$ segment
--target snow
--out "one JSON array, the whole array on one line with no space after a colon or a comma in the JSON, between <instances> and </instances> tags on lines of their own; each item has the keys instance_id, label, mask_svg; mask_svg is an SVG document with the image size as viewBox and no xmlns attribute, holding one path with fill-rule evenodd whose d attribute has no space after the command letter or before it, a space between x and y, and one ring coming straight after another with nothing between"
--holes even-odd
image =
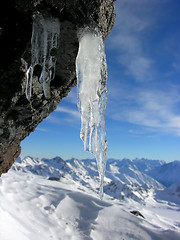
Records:
<instances>
[{"instance_id":1,"label":"snow","mask_svg":"<svg viewBox=\"0 0 180 240\"><path fill-rule=\"evenodd\" d=\"M89 151L95 155L100 178L100 198L103 194L103 181L105 172L107 157L107 142L105 128L105 113L107 98L107 90L106 86L107 72L106 58L104 50L104 43L101 35L98 28L86 28L81 31L79 39L79 49L76 61L76 68L78 83L78 107L81 114L81 128L80 137L84 143L84 147L85 151Z\"/></svg>"},{"instance_id":2,"label":"snow","mask_svg":"<svg viewBox=\"0 0 180 240\"><path fill-rule=\"evenodd\" d=\"M86 191L89 189L89 193L96 192L99 187L99 179L95 159L85 159L83 160L73 159L65 161L59 157L51 159L41 159L29 157L19 160L13 165L12 169L23 172L30 172L34 174L43 176L49 178L60 178L61 180L66 179L69 181L73 182L81 188L85 187ZM150 189L156 189L161 190L165 188L162 185L154 179L150 177L143 172L138 171L135 166L131 165L131 161L127 160L120 161L118 160L111 161L107 161L107 165L106 176L104 179L104 192L110 196L118 199L131 197L132 198L139 201L145 199Z\"/></svg>"},{"instance_id":3,"label":"snow","mask_svg":"<svg viewBox=\"0 0 180 240\"><path fill-rule=\"evenodd\" d=\"M34 75L34 70L37 66L41 67L41 72L39 80L42 85L45 97L50 99L50 81L54 79L55 74L56 56L56 51L58 48L59 37L60 31L60 23L58 19L51 16L50 14L37 12L37 13L33 15L33 26L31 42L31 65L26 73L26 96L29 101L32 93L32 86Z\"/></svg>"},{"instance_id":4,"label":"snow","mask_svg":"<svg viewBox=\"0 0 180 240\"><path fill-rule=\"evenodd\" d=\"M179 175L180 169L180 161L176 160L162 165L162 166L157 167L147 172L148 175L154 178L161 183L167 187L168 187L175 183L180 183L180 173Z\"/></svg>"},{"instance_id":5,"label":"snow","mask_svg":"<svg viewBox=\"0 0 180 240\"><path fill-rule=\"evenodd\" d=\"M131 198L126 198L120 201L117 197L113 199L105 192L103 201L98 199L98 193L91 190L96 188L97 172L94 161L90 160L79 161L78 159L72 159L68 161L64 161L60 158L48 159L36 159L28 157L23 159L19 159L8 173L2 175L0 179L0 239L5 240L40 240L44 239L51 240L107 240L112 239L119 240L157 240L161 239L166 240L180 240L180 213L180 203L173 201L172 195L174 190L178 198L179 186L175 185L168 189L160 190L149 189L148 194L143 201L135 201ZM50 168L57 170L58 164L61 177L59 181L53 181L47 180L51 173ZM129 212L135 210L139 211L145 218L134 216ZM89 184L83 184L80 180L81 175L82 176ZM47 170L43 176L43 171L39 171L42 167ZM111 179L105 178L105 183ZM87 178L84 178L85 174Z\"/></svg>"},{"instance_id":6,"label":"snow","mask_svg":"<svg viewBox=\"0 0 180 240\"><path fill-rule=\"evenodd\" d=\"M167 162L160 160L155 160L143 159L145 158L141 159L136 158L136 159L133 160L133 162L136 166L138 169L139 170L145 172L149 171L157 167L159 167L165 164Z\"/></svg>"}]
</instances>

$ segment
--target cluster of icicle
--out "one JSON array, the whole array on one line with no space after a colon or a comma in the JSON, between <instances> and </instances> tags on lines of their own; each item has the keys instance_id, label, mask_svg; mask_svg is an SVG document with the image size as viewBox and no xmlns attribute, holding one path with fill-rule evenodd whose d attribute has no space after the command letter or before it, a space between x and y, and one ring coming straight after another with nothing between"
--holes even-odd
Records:
<instances>
[{"instance_id":1,"label":"cluster of icicle","mask_svg":"<svg viewBox=\"0 0 180 240\"><path fill-rule=\"evenodd\" d=\"M58 19L50 15L51 14L37 12L37 13L33 15L33 25L31 43L31 65L26 73L26 96L29 101L31 99L34 68L37 66L40 66L42 71L39 80L42 85L45 97L48 99L50 98L50 83L54 78L55 74L56 56L56 51L58 48L60 29L60 23Z\"/></svg>"},{"instance_id":2,"label":"cluster of icicle","mask_svg":"<svg viewBox=\"0 0 180 240\"><path fill-rule=\"evenodd\" d=\"M106 58L104 48L104 44L101 33L97 27L91 27L93 28L86 27L79 32L79 49L76 61L76 68L78 84L78 107L81 114L81 129L80 136L84 144L84 149L94 154L96 159L100 180L99 194L101 199L103 195L103 182L105 173L107 157L107 144L105 126L105 112L107 100L107 89L106 85L107 73L107 69ZM31 53L31 65L26 73L26 96L29 101L31 97L34 68L39 64L41 67L41 74L39 80L43 87L44 94L46 98L50 98L50 81L54 78L55 74L56 57L52 52L58 48L60 29L60 23L58 19L51 16L52 15L46 14L36 13L33 18L33 28L31 42L32 46Z\"/></svg>"},{"instance_id":3,"label":"cluster of icicle","mask_svg":"<svg viewBox=\"0 0 180 240\"><path fill-rule=\"evenodd\" d=\"M76 61L76 68L78 84L78 107L81 114L81 129L80 136L84 144L84 149L94 154L96 159L100 180L100 186L99 193L101 199L103 195L103 182L105 173L107 157L107 143L105 127L105 112L107 100L107 89L106 85L107 73L107 69L106 58L104 48L104 43L101 35L98 28L90 29L91 28L86 28L81 31L79 38L79 50Z\"/></svg>"}]
</instances>

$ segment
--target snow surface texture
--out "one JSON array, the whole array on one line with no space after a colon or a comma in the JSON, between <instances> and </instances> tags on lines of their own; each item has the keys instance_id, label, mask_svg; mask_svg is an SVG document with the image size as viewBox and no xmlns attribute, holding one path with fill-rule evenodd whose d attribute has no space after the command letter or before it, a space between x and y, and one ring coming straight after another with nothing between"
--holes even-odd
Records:
<instances>
[{"instance_id":1,"label":"snow surface texture","mask_svg":"<svg viewBox=\"0 0 180 240\"><path fill-rule=\"evenodd\" d=\"M92 29L86 28L79 33L79 49L76 61L76 68L78 83L78 107L81 114L81 127L80 136L84 144L84 149L94 154L96 159L100 178L100 191L99 189L100 199L103 195L103 181L105 172L107 157L107 142L105 128L105 112L107 100L107 89L106 85L107 73L107 69L106 58L104 50L104 43L101 35L97 27Z\"/></svg>"},{"instance_id":2,"label":"snow surface texture","mask_svg":"<svg viewBox=\"0 0 180 240\"><path fill-rule=\"evenodd\" d=\"M77 180L82 176L91 186L94 190L96 186L95 181L98 175L94 160L86 160L82 161L75 159L65 161L61 158L47 159L35 159L28 157L29 158L19 159L8 173L2 175L0 179L0 239L5 240L107 240L111 239L116 240L180 240L180 213L180 203L173 203L173 193L178 188L171 188L170 191L159 191L158 195L154 189L149 191L149 196L145 198L143 203L129 198L119 201L117 197L114 200L105 193L103 202L97 198L97 193L92 190L82 181ZM125 161L111 160L109 166L112 172L112 176L118 177L119 166L129 162ZM134 182L139 182L139 179L136 180L137 175L129 175L124 166L124 176ZM57 176L58 170L61 173L59 181L51 181L47 179L51 176ZM139 211L146 219L135 216L129 212L134 210ZM147 184L151 177L143 178L144 184ZM131 164L128 169L134 169Z\"/></svg>"},{"instance_id":3,"label":"snow surface texture","mask_svg":"<svg viewBox=\"0 0 180 240\"><path fill-rule=\"evenodd\" d=\"M43 87L44 94L47 99L50 98L50 81L54 79L55 74L56 56L56 51L58 48L59 37L60 31L60 23L58 19L54 17L47 13L43 14L39 12L33 15L33 26L31 42L31 65L26 73L26 96L29 101L32 93L32 85L34 69L36 66L40 66L42 70L39 80Z\"/></svg>"}]
</instances>

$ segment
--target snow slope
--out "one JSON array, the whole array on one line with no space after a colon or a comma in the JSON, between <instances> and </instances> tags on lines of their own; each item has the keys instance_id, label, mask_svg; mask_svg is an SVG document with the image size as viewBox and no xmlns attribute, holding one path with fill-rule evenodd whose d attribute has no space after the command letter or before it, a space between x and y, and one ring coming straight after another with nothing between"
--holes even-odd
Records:
<instances>
[{"instance_id":1,"label":"snow slope","mask_svg":"<svg viewBox=\"0 0 180 240\"><path fill-rule=\"evenodd\" d=\"M180 183L180 161L176 161L178 160L171 162L155 168L147 172L147 174L155 179L164 185L168 187L173 184L178 183L176 182Z\"/></svg>"},{"instance_id":2,"label":"snow slope","mask_svg":"<svg viewBox=\"0 0 180 240\"><path fill-rule=\"evenodd\" d=\"M117 180L124 183L129 184L135 184L152 186L155 188L162 188L161 184L152 178L150 177L142 171L140 171L134 163L135 162L128 159L123 159L121 160L111 160L107 162L107 167L106 176L114 180Z\"/></svg>"},{"instance_id":3,"label":"snow slope","mask_svg":"<svg viewBox=\"0 0 180 240\"><path fill-rule=\"evenodd\" d=\"M45 176L41 176L30 172L16 171L12 169L6 174L3 174L0 179L0 240L81 240L107 240L111 239L118 240L151 240L167 239L176 240L180 240L180 213L179 215L180 206L176 204L170 204L168 201L160 202L155 201L153 193L148 197L144 205L132 200L125 201L111 200L106 194L103 201L99 200L96 193L89 195L87 189L86 194L79 189L79 185L67 179L63 178L59 181L51 181ZM145 217L145 219L135 216L130 213L131 210L139 210Z\"/></svg>"},{"instance_id":4,"label":"snow slope","mask_svg":"<svg viewBox=\"0 0 180 240\"><path fill-rule=\"evenodd\" d=\"M165 164L167 162L160 160L151 160L143 158L139 159L137 158L133 160L134 165L135 164L139 171L144 172L150 171L151 170L157 167L159 167Z\"/></svg>"}]
</instances>

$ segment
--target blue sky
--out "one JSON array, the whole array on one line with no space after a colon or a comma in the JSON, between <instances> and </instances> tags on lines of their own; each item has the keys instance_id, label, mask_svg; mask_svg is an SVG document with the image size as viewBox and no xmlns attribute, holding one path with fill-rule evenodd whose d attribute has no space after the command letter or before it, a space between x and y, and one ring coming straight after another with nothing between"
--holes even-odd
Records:
<instances>
[{"instance_id":1,"label":"blue sky","mask_svg":"<svg viewBox=\"0 0 180 240\"><path fill-rule=\"evenodd\" d=\"M167 161L180 160L180 13L180 0L116 0L116 12L117 16L114 28L105 42L108 67L108 100L106 114L106 125L108 144L108 158L122 158L126 157L131 159L144 157L151 159L161 159ZM73 157L80 158L88 158L93 156L83 151L83 144L79 137L80 127L80 116L77 109L76 102L76 88L73 88L68 97L60 103L56 111L54 112L37 127L36 131L30 134L21 144L23 156L29 155L37 157L53 157L58 155L65 159Z\"/></svg>"}]
</instances>

